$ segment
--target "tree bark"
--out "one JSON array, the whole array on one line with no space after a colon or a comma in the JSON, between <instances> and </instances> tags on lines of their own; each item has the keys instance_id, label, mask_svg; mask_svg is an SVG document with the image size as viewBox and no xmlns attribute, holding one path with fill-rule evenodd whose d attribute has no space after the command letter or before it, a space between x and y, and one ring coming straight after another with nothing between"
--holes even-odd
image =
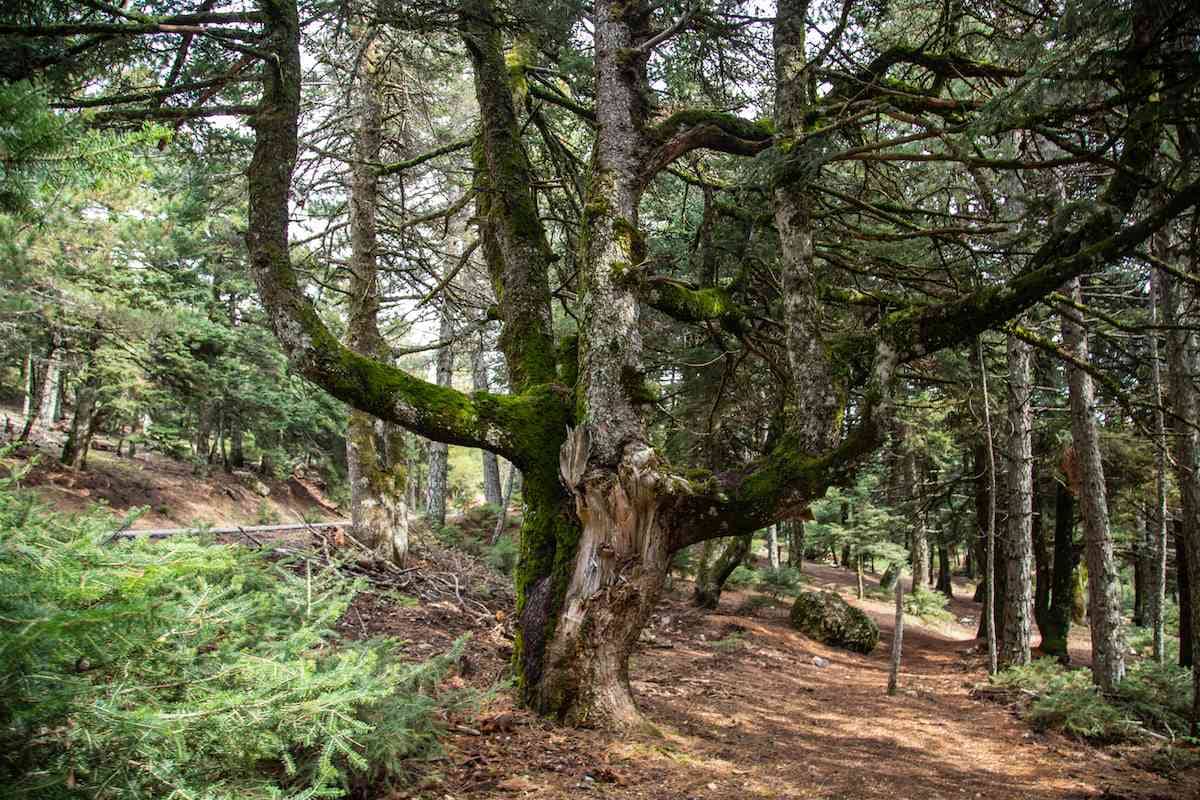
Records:
<instances>
[{"instance_id":1,"label":"tree bark","mask_svg":"<svg viewBox=\"0 0 1200 800\"><path fill-rule=\"evenodd\" d=\"M953 590L951 557L949 545L943 541L939 541L937 550L938 556L938 575L936 589L949 598L953 598Z\"/></svg>"},{"instance_id":2,"label":"tree bark","mask_svg":"<svg viewBox=\"0 0 1200 800\"><path fill-rule=\"evenodd\" d=\"M1120 578L1114 558L1096 416L1094 390L1091 375L1082 368L1071 366L1068 369L1072 435L1078 460L1081 483L1080 498L1083 513L1092 641L1092 671L1095 682L1106 691L1114 690L1126 674L1119 589ZM1062 330L1064 347L1079 363L1086 364L1090 359L1084 318L1076 308L1070 308L1062 312ZM1065 288L1077 307L1082 305L1082 294L1079 279L1073 279Z\"/></svg>"},{"instance_id":3,"label":"tree bark","mask_svg":"<svg viewBox=\"0 0 1200 800\"><path fill-rule=\"evenodd\" d=\"M494 453L486 450L481 450L482 471L485 502L491 505L499 507L505 500L501 482L498 458ZM486 391L490 389L485 355L482 345L473 354L472 365L473 388L477 391Z\"/></svg>"},{"instance_id":4,"label":"tree bark","mask_svg":"<svg viewBox=\"0 0 1200 800\"><path fill-rule=\"evenodd\" d=\"M1007 340L1008 374L1007 410L1009 427L1008 448L1008 500L1009 510L1005 543L1007 571L1004 604L1004 634L999 664L1006 668L1030 663L1032 587L1032 500L1033 494L1031 346L1011 334Z\"/></svg>"},{"instance_id":5,"label":"tree bark","mask_svg":"<svg viewBox=\"0 0 1200 800\"><path fill-rule=\"evenodd\" d=\"M787 532L788 552L787 565L801 572L803 568L805 541L805 531L803 519L794 519L785 523Z\"/></svg>"},{"instance_id":6,"label":"tree bark","mask_svg":"<svg viewBox=\"0 0 1200 800\"><path fill-rule=\"evenodd\" d=\"M896 580L894 593L895 599L894 633L892 647L887 694L892 697L897 693L899 686L899 676L902 654L902 647L904 627L903 598L902 581Z\"/></svg>"},{"instance_id":7,"label":"tree bark","mask_svg":"<svg viewBox=\"0 0 1200 800\"><path fill-rule=\"evenodd\" d=\"M1196 292L1165 272L1161 275L1164 292L1164 321L1167 327L1167 353L1172 424L1174 436L1173 457L1175 477L1180 499L1176 554L1181 616L1180 633L1180 660L1192 666L1194 703L1192 713L1193 734L1200 730L1200 669L1196 666L1195 655L1200 644L1200 544L1200 409L1200 400L1194 383L1198 365L1194 315L1188 313L1196 301ZM1200 266L1193 257L1189 269L1192 275L1200 274ZM1188 620L1184 621L1185 601Z\"/></svg>"},{"instance_id":8,"label":"tree bark","mask_svg":"<svg viewBox=\"0 0 1200 800\"><path fill-rule=\"evenodd\" d=\"M1174 538L1175 547L1180 619L1179 642L1179 665L1184 668L1193 667L1194 638L1191 634L1193 610L1188 551L1182 534L1177 532Z\"/></svg>"},{"instance_id":9,"label":"tree bark","mask_svg":"<svg viewBox=\"0 0 1200 800\"><path fill-rule=\"evenodd\" d=\"M428 446L429 454L428 481L426 500L426 515L431 526L436 530L445 525L447 506L448 478L448 445L444 442L430 441ZM436 360L435 381L439 386L450 387L453 373L454 352L451 345L448 344L439 349ZM445 341L453 335L453 320L447 305L442 311L439 329L439 341Z\"/></svg>"},{"instance_id":10,"label":"tree bark","mask_svg":"<svg viewBox=\"0 0 1200 800\"><path fill-rule=\"evenodd\" d=\"M697 607L715 611L719 604L724 585L732 573L745 559L750 552L753 534L730 538L721 549L715 560L711 560L711 549L715 548L719 540L714 540L705 543L707 551L702 556L697 574L692 600Z\"/></svg>"},{"instance_id":11,"label":"tree bark","mask_svg":"<svg viewBox=\"0 0 1200 800\"><path fill-rule=\"evenodd\" d=\"M984 607L981 616L981 636L986 636L989 668L990 675L998 671L998 639L996 606L999 577L995 562L996 498L996 461L994 452L986 362L983 352L981 338L977 337L976 342L977 360L980 368L984 429L986 481L986 506L985 510L986 554Z\"/></svg>"},{"instance_id":12,"label":"tree bark","mask_svg":"<svg viewBox=\"0 0 1200 800\"><path fill-rule=\"evenodd\" d=\"M380 48L376 33L360 22L355 22L351 32L359 52L355 142L355 159L351 165L350 222L351 252L346 346L357 353L387 361L390 353L377 324L381 303L378 271L376 215L380 180L372 164L379 162L383 133L383 81ZM350 412L347 428L346 455L351 497L351 521L356 536L379 558L400 565L406 561L409 545L409 524L406 498L407 470L407 443L400 427L375 419L370 413L355 409ZM240 450L240 429L235 454Z\"/></svg>"},{"instance_id":13,"label":"tree bark","mask_svg":"<svg viewBox=\"0 0 1200 800\"><path fill-rule=\"evenodd\" d=\"M1061 482L1056 482L1055 525L1052 571L1048 602L1044 614L1038 618L1038 625L1041 636L1040 648L1045 655L1057 658L1064 663L1069 663L1068 635L1072 619L1074 596L1076 557L1074 542L1074 499L1068 488Z\"/></svg>"},{"instance_id":14,"label":"tree bark","mask_svg":"<svg viewBox=\"0 0 1200 800\"><path fill-rule=\"evenodd\" d=\"M101 381L90 363L85 368L85 374L76 389L75 407L71 425L63 449L60 460L65 465L77 471L84 466L94 435L100 422L101 415L97 407Z\"/></svg>"},{"instance_id":15,"label":"tree bark","mask_svg":"<svg viewBox=\"0 0 1200 800\"><path fill-rule=\"evenodd\" d=\"M770 568L774 569L778 569L780 565L778 531L778 525L774 524L767 527L766 531L767 541L768 563Z\"/></svg>"},{"instance_id":16,"label":"tree bark","mask_svg":"<svg viewBox=\"0 0 1200 800\"><path fill-rule=\"evenodd\" d=\"M1167 464L1168 446L1164 409L1165 398L1158 335L1153 328L1148 335L1151 365L1151 393L1155 405L1153 426L1156 450L1155 467L1155 490L1153 506L1150 515L1153 519L1153 526L1149 531L1149 567L1147 593L1147 614L1153 637L1152 657L1161 663L1165 657L1165 641L1164 618L1167 564ZM1159 322L1164 290L1162 271L1156 268L1151 270L1150 295L1150 325L1155 327ZM1152 238L1152 247L1160 258L1169 257L1169 240L1160 235Z\"/></svg>"}]
</instances>

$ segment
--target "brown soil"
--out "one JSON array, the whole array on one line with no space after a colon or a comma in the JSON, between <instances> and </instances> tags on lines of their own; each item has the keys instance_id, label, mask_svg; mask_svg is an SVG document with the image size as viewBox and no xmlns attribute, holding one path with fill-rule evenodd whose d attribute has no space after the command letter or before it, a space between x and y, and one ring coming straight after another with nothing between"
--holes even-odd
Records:
<instances>
[{"instance_id":1,"label":"brown soil","mask_svg":"<svg viewBox=\"0 0 1200 800\"><path fill-rule=\"evenodd\" d=\"M970 698L970 689L985 680L985 664L973 639L978 610L964 585L951 608L957 621L934 626L907 619L900 695L885 696L893 617L890 602L853 599L853 573L824 565L805 565L809 586L837 590L879 622L883 639L874 653L865 657L817 644L790 628L784 604L745 614L734 613L748 598L728 591L717 613L704 613L687 604L689 585L681 582L659 607L632 663L632 682L638 702L657 731L622 735L561 728L514 708L507 692L488 704L477 717L453 721L446 756L417 787L394 797L444 800L498 798L768 798L1052 799L1094 798L1156 800L1200 798L1200 775L1196 771L1167 778L1133 767L1127 754L1095 748L1059 735L1033 733L1008 707ZM406 638L414 654L435 652L463 633L475 631L466 661L465 681L484 688L504 674L511 649L503 610L494 619L467 615L451 602L401 608L381 606L368 594L355 603L353 626ZM813 663L817 655L830 663L822 668Z\"/></svg>"},{"instance_id":2,"label":"brown soil","mask_svg":"<svg viewBox=\"0 0 1200 800\"><path fill-rule=\"evenodd\" d=\"M313 487L316 496L297 480L278 481L245 472L239 477L213 467L207 475L198 475L192 465L151 452L139 453L133 458L115 456L110 442L101 439L89 455L87 469L76 472L58 463L61 443L53 439L48 443L27 445L0 462L0 474L6 474L13 468L34 463L21 484L36 491L41 498L61 512L81 512L99 503L107 505L119 518L135 508L147 508L134 524L132 529L184 527L197 524L226 525L279 524L342 518L330 505L322 505L319 487ZM270 492L264 497L257 492L264 488Z\"/></svg>"}]
</instances>

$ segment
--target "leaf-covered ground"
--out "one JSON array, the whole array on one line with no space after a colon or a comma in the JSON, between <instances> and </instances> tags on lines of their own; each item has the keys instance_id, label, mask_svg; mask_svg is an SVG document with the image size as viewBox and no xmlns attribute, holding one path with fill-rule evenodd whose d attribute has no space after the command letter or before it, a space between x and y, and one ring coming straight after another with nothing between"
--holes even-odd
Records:
<instances>
[{"instance_id":1,"label":"leaf-covered ground","mask_svg":"<svg viewBox=\"0 0 1200 800\"><path fill-rule=\"evenodd\" d=\"M1166 777L1133 766L1146 750L1099 749L1056 734L1034 733L1005 706L970 698L970 689L984 680L984 663L973 647L974 622L927 625L909 617L900 695L885 696L893 611L886 601L852 599L852 573L824 565L805 565L809 587L835 588L874 616L884 635L875 653L866 657L824 647L790 629L783 609L759 609L750 615L735 613L746 597L727 592L717 613L706 614L689 606L683 583L662 604L632 666L635 696L659 732L622 736L554 727L513 708L503 693L475 719L456 721L445 759L435 763L422 783L397 797L426 798L773 798L854 799L1007 799L1129 798L1167 800L1200 797L1200 774L1195 770ZM476 629L466 680L483 685L502 673L509 651L495 625L474 623L450 607L361 608L365 625L441 645L461 630ZM950 607L958 620L978 611L978 606L963 598ZM814 656L827 660L828 666L814 666ZM1086 653L1086 638L1072 648Z\"/></svg>"}]
</instances>

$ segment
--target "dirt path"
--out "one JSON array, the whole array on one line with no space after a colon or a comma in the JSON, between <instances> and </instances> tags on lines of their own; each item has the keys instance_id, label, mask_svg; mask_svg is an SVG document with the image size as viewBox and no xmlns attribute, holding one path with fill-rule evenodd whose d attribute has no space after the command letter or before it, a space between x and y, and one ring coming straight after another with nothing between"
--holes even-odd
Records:
<instances>
[{"instance_id":1,"label":"dirt path","mask_svg":"<svg viewBox=\"0 0 1200 800\"><path fill-rule=\"evenodd\" d=\"M745 598L728 592L718 613L704 614L689 606L681 590L663 602L632 665L632 681L638 701L659 731L622 737L556 728L498 704L476 723L481 733L453 737L447 767L438 782L407 796L437 798L541 797L817 799L1008 799L1127 798L1166 800L1200 797L1197 783L1173 781L1136 769L1120 758L1057 735L1035 734L1003 707L969 698L969 687L983 679L983 659L970 653L975 621L931 626L908 624L900 695L885 696L892 627L890 604L869 599L859 604L880 623L883 639L873 655L865 657L817 645L789 627L784 609L760 609L754 617L732 613ZM854 576L841 569L806 565L809 586L850 592ZM965 599L951 607L958 618L978 614L978 606ZM814 666L816 655L830 662L825 667Z\"/></svg>"}]
</instances>

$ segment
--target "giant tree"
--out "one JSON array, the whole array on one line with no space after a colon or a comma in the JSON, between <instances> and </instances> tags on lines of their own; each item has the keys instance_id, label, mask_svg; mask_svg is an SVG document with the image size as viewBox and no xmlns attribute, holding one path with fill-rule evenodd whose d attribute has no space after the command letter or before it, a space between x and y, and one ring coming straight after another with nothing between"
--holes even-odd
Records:
<instances>
[{"instance_id":1,"label":"giant tree","mask_svg":"<svg viewBox=\"0 0 1200 800\"><path fill-rule=\"evenodd\" d=\"M293 0L262 0L256 12L193 11L149 19L112 10L103 19L5 28L32 39L68 36L175 36L187 25L204 43L233 50L257 66L262 88L256 105L226 102L223 113L249 113L254 134L246 243L262 303L295 369L348 404L437 441L491 450L522 470L526 503L517 576L519 635L514 659L522 698L535 709L567 722L619 727L640 724L628 681L628 657L663 585L672 552L710 538L744 535L797 514L832 485L848 482L884 439L898 376L938 351L961 344L1023 312L1071 278L1125 255L1200 198L1200 187L1188 183L1150 203L1143 178L1161 145L1164 100L1191 91L1186 63L1168 77L1157 68L1163 41L1194 24L1184 5L1139 5L1132 15L1103 15L1083 37L1051 8L1028 13L970 3L969 26L954 9L783 1L770 21L733 11L596 0L585 26L569 4L554 7L557 28L538 32L519 8L472 0L452 6L378 4L381 22L456 28L473 73L479 123L472 150L475 209L512 394L459 393L342 346L313 305L290 255L289 214L304 87L301 16ZM646 337L663 325L696 328L717 339L734 363L761 364L770 379L760 416L768 422L739 459L710 474L667 461L658 445L664 421L656 389L664 381ZM696 283L665 260L643 218L648 196L682 184L754 199L767 215L735 207L753 231L739 270ZM963 165L983 173L1056 168L1088 163L1105 177L1091 201L1058 208L1052 198L1033 206L1027 257L1018 273L994 269L976 258L999 221L954 189L944 166ZM770 35L770 86L754 98L713 90L746 116L714 111L704 92L660 98L665 55L726 51L752 75ZM574 92L539 80L538 57L570 46L576 27L589 32L591 80ZM543 202L560 212L571 203L544 197L529 143L536 135L564 172L555 185L584 188L577 216L560 230L543 217ZM525 102L531 97L579 120L571 141L586 141L588 157L562 153L552 127ZM1064 140L1065 157L1004 150L1010 132L1030 129ZM109 120L140 118L148 100L180 94L169 87L124 103L113 97ZM683 164L697 157L720 159L722 177L714 180ZM899 13L927 23L934 35L897 24ZM168 111L200 117L211 108L202 101ZM1056 46L1027 48L1023 43L1052 37ZM771 121L749 118L772 107ZM232 80L226 68L206 78ZM559 261L573 267L560 282ZM506 60L506 41L521 43Z\"/></svg>"}]
</instances>

